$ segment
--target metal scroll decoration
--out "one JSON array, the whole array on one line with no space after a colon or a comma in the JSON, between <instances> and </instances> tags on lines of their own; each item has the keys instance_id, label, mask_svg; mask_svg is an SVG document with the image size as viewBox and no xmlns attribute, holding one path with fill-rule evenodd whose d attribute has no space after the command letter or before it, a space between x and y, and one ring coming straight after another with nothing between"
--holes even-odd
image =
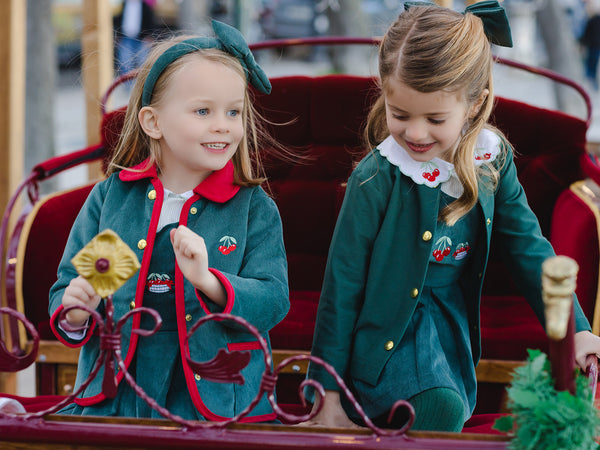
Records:
<instances>
[{"instance_id":1,"label":"metal scroll decoration","mask_svg":"<svg viewBox=\"0 0 600 450\"><path fill-rule=\"evenodd\" d=\"M6 314L15 318L21 322L32 337L33 345L29 353L25 354L17 354L12 352L7 348L5 343L0 338L0 372L16 372L24 369L30 366L35 360L37 355L39 344L39 334L33 325L26 318L23 314L8 307L0 307L0 320L2 320L2 314Z\"/></svg>"},{"instance_id":2,"label":"metal scroll decoration","mask_svg":"<svg viewBox=\"0 0 600 450\"><path fill-rule=\"evenodd\" d=\"M321 409L299 416L284 412L275 401L275 389L279 375L285 367L298 361L305 360L321 366L331 375L363 421L378 436L403 436L411 427L416 415L411 404L404 400L397 401L391 409L389 421L398 408L406 408L410 419L401 429L385 430L373 424L335 369L320 358L308 355L298 355L287 358L274 368L271 354L267 342L256 328L243 318L229 314L215 313L200 318L190 329L186 337L186 345L199 327L209 321L232 321L243 327L256 338L262 351L265 367L257 395L241 413L229 419L219 422L188 420L174 414L160 405L143 390L129 373L121 354L121 330L132 315L147 313L154 319L154 326L150 329L133 329L132 333L145 337L157 332L163 321L155 310L145 307L134 308L114 323L112 298L115 291L139 269L139 263L135 255L113 231L105 230L91 241L72 261L81 275L86 277L105 301L105 317L96 311L85 307L73 306L63 309L59 318L62 327L68 331L83 331L88 325L75 329L69 326L65 318L67 313L75 308L87 311L95 322L100 339L100 354L88 378L70 395L56 405L43 411L18 415L23 421L54 413L73 401L91 382L104 365L103 392L107 397L114 397L117 388L114 364L115 360L123 375L124 379L138 396L161 415L187 428L224 428L239 421L253 410L265 394L275 413L289 423L298 423L311 420ZM188 357L188 363L193 372L206 380L217 382L230 382L243 384L244 380L241 371L250 362L250 354L246 351L226 351L221 349L211 361L197 362ZM21 313L1 307L0 312L7 312L22 321L34 339L34 348L26 357L26 361L8 353L4 345L0 340L0 370L6 371L13 367L24 368L35 360L39 338L33 326ZM303 391L305 387L311 386L325 397L324 388L316 380L306 379L300 384L298 394L303 406L307 405ZM0 417L14 415L0 411Z\"/></svg>"}]
</instances>

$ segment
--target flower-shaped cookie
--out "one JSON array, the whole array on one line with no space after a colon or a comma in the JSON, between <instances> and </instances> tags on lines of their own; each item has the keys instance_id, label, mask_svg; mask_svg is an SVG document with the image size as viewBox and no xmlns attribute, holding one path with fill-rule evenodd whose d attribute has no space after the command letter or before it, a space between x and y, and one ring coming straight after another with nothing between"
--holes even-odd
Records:
<instances>
[{"instance_id":1,"label":"flower-shaped cookie","mask_svg":"<svg viewBox=\"0 0 600 450\"><path fill-rule=\"evenodd\" d=\"M70 260L79 274L89 281L99 295L103 298L110 296L140 269L140 264L136 255L120 238L114 231L107 229L97 235Z\"/></svg>"}]
</instances>

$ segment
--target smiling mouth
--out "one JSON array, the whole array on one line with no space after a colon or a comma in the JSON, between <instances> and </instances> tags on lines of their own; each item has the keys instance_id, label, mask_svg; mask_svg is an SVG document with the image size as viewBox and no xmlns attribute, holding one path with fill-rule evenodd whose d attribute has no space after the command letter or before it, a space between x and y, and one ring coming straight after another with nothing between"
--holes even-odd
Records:
<instances>
[{"instance_id":1,"label":"smiling mouth","mask_svg":"<svg viewBox=\"0 0 600 450\"><path fill-rule=\"evenodd\" d=\"M434 145L434 143L424 144L418 144L405 141L410 150L419 153L424 153L430 150Z\"/></svg>"},{"instance_id":2,"label":"smiling mouth","mask_svg":"<svg viewBox=\"0 0 600 450\"><path fill-rule=\"evenodd\" d=\"M229 144L225 143L207 143L203 145L210 151L221 152L228 148Z\"/></svg>"}]
</instances>

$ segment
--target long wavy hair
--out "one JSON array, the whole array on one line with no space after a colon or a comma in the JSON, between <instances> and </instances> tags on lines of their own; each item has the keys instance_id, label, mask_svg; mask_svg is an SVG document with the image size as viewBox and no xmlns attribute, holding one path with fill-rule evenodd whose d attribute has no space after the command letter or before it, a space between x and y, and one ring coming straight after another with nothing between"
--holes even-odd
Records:
<instances>
[{"instance_id":1,"label":"long wavy hair","mask_svg":"<svg viewBox=\"0 0 600 450\"><path fill-rule=\"evenodd\" d=\"M476 104L482 97L486 89L489 91L476 114L468 118L462 135L451 159L464 190L461 196L441 210L439 219L451 225L472 209L478 199L478 181L485 173L492 186L497 185L498 171L490 164L483 164L478 171L474 163L474 155L476 139L484 127L493 129L506 141L500 132L487 123L493 108L494 98L492 74L493 58L490 44L484 32L482 20L470 13L462 14L449 9L435 6L414 6L399 16L386 33L379 48L379 69L381 93L370 112L364 132L365 145L370 152L390 134L386 124L385 95L391 78L397 80L419 92L426 93L441 91L458 94L469 107Z\"/></svg>"},{"instance_id":2,"label":"long wavy hair","mask_svg":"<svg viewBox=\"0 0 600 450\"><path fill-rule=\"evenodd\" d=\"M119 170L137 165L148 159L148 165L156 165L159 173L161 169L161 153L159 141L145 134L139 122L138 115L142 107L142 95L144 82L152 66L161 54L176 43L194 36L178 36L158 43L154 46L147 59L139 70L129 101L122 131L115 151L107 169L108 175ZM250 89L246 88L242 115L244 126L244 135L232 160L234 167L234 183L243 186L256 186L265 181L264 173L258 150L263 143L268 142L272 147L275 141L264 131L262 123L256 117L260 117L253 106ZM246 81L244 70L240 62L233 56L220 50L211 48L198 50L187 54L176 60L165 69L156 82L153 92L151 106L158 106L164 99L164 92L175 74L189 62L201 58L220 63L230 68Z\"/></svg>"}]
</instances>

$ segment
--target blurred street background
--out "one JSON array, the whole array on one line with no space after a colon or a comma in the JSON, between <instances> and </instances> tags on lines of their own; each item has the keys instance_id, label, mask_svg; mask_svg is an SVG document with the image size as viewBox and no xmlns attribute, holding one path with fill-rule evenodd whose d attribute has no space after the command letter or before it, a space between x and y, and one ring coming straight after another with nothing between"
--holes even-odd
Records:
<instances>
[{"instance_id":1,"label":"blurred street background","mask_svg":"<svg viewBox=\"0 0 600 450\"><path fill-rule=\"evenodd\" d=\"M40 160L86 147L85 100L80 69L81 57L82 0L28 0L28 40L25 174ZM146 43L159 36L172 33L210 34L210 19L215 18L238 27L250 43L270 39L310 36L342 35L361 36L381 36L403 8L403 0L142 0L153 7L154 23L151 35L144 38ZM600 105L600 94L585 76L585 47L579 42L589 18L595 14L595 0L503 0L503 4L511 22L514 45L512 49L495 47L495 55L532 65L554 70L584 86L595 105ZM284 52L260 51L256 53L257 59L269 76L339 72L376 75L376 49L356 47L343 51L339 49L294 47ZM585 103L574 90L560 88L538 76L497 65L495 72L496 94L547 108L557 109L579 117L586 117ZM67 188L85 181L88 172L81 167L50 183L48 189ZM591 149L595 149L600 141L600 108L595 108L593 121L588 134ZM126 104L128 89L122 86L110 98L110 109ZM116 20L123 11L123 0L111 0L111 7ZM115 75L119 72L118 48L119 36L115 35ZM463 11L465 2L455 1L452 8Z\"/></svg>"}]
</instances>

